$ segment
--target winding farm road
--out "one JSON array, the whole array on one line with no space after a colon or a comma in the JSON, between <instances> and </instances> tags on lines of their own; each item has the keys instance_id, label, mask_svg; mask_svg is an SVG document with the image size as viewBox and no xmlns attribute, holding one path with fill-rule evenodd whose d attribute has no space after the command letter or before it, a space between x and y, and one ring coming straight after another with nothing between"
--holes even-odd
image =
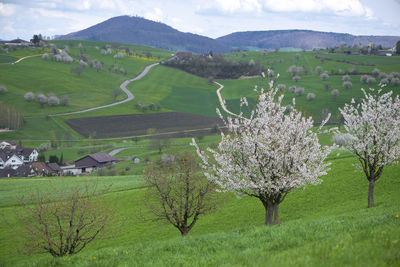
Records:
<instances>
[{"instance_id":1,"label":"winding farm road","mask_svg":"<svg viewBox=\"0 0 400 267\"><path fill-rule=\"evenodd\" d=\"M226 108L225 102L222 97L221 95L221 91L224 87L225 86L217 82L213 82L216 84L219 86L220 86L217 90L216 92L218 97L218 99L222 108L227 114L237 117L238 115L234 113L233 113Z\"/></svg>"},{"instance_id":2,"label":"winding farm road","mask_svg":"<svg viewBox=\"0 0 400 267\"><path fill-rule=\"evenodd\" d=\"M110 107L122 104L130 101L134 99L134 96L126 87L129 83L142 79L149 71L151 68L159 64L160 63L156 63L149 65L147 65L143 72L133 79L127 80L120 85L120 88L126 93L128 97L125 99L121 101L101 106L90 108L89 109L72 112L64 113L52 114L48 116L52 116L51 117L68 115L79 114L101 109Z\"/></svg>"},{"instance_id":3,"label":"winding farm road","mask_svg":"<svg viewBox=\"0 0 400 267\"><path fill-rule=\"evenodd\" d=\"M120 148L113 150L107 154L110 154L108 155L114 156L119 153L123 151L129 149L134 148L136 147L123 147L125 148Z\"/></svg>"}]
</instances>

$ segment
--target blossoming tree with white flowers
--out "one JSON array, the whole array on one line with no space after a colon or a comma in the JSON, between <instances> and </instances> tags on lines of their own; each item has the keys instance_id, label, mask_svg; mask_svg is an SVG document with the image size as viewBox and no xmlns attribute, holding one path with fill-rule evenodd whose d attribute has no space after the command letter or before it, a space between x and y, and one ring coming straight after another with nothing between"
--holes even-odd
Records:
<instances>
[{"instance_id":1,"label":"blossoming tree with white flowers","mask_svg":"<svg viewBox=\"0 0 400 267\"><path fill-rule=\"evenodd\" d=\"M201 150L193 139L193 145L197 147L197 152L202 160L202 167L207 178L217 184L221 191L230 191L258 198L263 204L266 210L265 225L278 224L278 213L279 205L285 198L288 193L297 188L303 188L308 184L318 185L321 181L319 177L326 174L329 164L324 162L332 147L321 147L316 133L312 131L313 121L311 117L306 118L299 112L294 109L288 111L282 104L283 95L277 96L278 89L272 89L267 92L262 91L258 98L259 102L248 119L241 113L237 117L224 119L218 110L217 111L226 124L228 130L227 134L221 133L221 140L216 150L209 148L205 151ZM247 100L243 97L241 104L247 105Z\"/></svg>"},{"instance_id":2,"label":"blossoming tree with white flowers","mask_svg":"<svg viewBox=\"0 0 400 267\"><path fill-rule=\"evenodd\" d=\"M369 208L374 206L374 190L375 182L381 177L384 167L389 164L394 164L398 162L400 155L400 104L399 95L392 99L392 91L382 94L380 89L375 95L373 89L371 89L372 93L367 93L362 89L364 96L360 104L356 105L354 99L351 104L346 104L343 109L339 109L345 120L344 127L350 137L346 142L344 147L357 157L361 168L365 174L369 183L368 204Z\"/></svg>"}]
</instances>

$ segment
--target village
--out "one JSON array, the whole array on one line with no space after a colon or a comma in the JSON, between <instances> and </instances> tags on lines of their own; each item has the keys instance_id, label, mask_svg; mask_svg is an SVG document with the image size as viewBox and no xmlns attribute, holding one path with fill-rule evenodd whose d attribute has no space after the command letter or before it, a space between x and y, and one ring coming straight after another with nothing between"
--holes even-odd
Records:
<instances>
[{"instance_id":1,"label":"village","mask_svg":"<svg viewBox=\"0 0 400 267\"><path fill-rule=\"evenodd\" d=\"M0 178L5 177L31 177L75 175L87 174L92 172L97 169L105 167L118 162L114 157L106 153L99 153L86 155L74 161L74 165L64 166L59 166L59 164L54 162L46 162L38 161L39 157L39 153L37 149L24 147L12 141L4 141L0 141Z\"/></svg>"}]
</instances>

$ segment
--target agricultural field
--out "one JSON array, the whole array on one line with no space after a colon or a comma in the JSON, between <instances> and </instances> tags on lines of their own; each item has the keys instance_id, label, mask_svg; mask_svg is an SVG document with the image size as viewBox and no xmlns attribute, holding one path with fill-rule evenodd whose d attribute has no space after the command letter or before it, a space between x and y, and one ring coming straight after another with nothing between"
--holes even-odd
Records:
<instances>
[{"instance_id":1,"label":"agricultural field","mask_svg":"<svg viewBox=\"0 0 400 267\"><path fill-rule=\"evenodd\" d=\"M99 117L95 117L71 119L66 121L68 125L83 136L88 137L94 133L96 137L101 138L127 136L137 136L146 135L149 129L152 129L158 133L179 132L179 131L201 129L205 128L210 129L215 125L223 126L222 121L217 119L198 115L174 112L169 112L167 113L139 114L131 115L119 115Z\"/></svg>"}]
</instances>

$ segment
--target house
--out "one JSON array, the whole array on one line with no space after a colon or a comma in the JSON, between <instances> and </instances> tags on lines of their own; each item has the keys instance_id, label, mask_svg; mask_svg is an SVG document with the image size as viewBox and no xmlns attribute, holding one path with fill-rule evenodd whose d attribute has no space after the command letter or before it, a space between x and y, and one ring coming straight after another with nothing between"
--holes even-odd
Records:
<instances>
[{"instance_id":1,"label":"house","mask_svg":"<svg viewBox=\"0 0 400 267\"><path fill-rule=\"evenodd\" d=\"M35 175L35 172L31 164L24 164L15 169L10 166L8 166L2 169L0 169L0 177L8 177L6 178L15 177L31 177Z\"/></svg>"},{"instance_id":2,"label":"house","mask_svg":"<svg viewBox=\"0 0 400 267\"><path fill-rule=\"evenodd\" d=\"M14 169L16 169L20 166L24 164L24 162L21 158L17 156L14 150L0 150L0 169L3 169L9 166Z\"/></svg>"},{"instance_id":3,"label":"house","mask_svg":"<svg viewBox=\"0 0 400 267\"><path fill-rule=\"evenodd\" d=\"M16 143L12 141L1 141L0 144L0 148L1 150L6 149L16 149Z\"/></svg>"},{"instance_id":4,"label":"house","mask_svg":"<svg viewBox=\"0 0 400 267\"><path fill-rule=\"evenodd\" d=\"M56 163L48 163L47 165L53 174L57 175L61 175L63 172L59 165Z\"/></svg>"},{"instance_id":5,"label":"house","mask_svg":"<svg viewBox=\"0 0 400 267\"><path fill-rule=\"evenodd\" d=\"M80 170L80 173L85 173L89 172L89 173L98 168L101 168L115 163L119 160L116 159L112 156L106 153L99 153L95 154L91 154L83 157L79 159L75 160L75 168Z\"/></svg>"},{"instance_id":6,"label":"house","mask_svg":"<svg viewBox=\"0 0 400 267\"><path fill-rule=\"evenodd\" d=\"M57 176L62 174L62 171L60 167L57 163L51 163L37 162L33 162L32 165L35 172L37 176L46 176L57 175Z\"/></svg>"},{"instance_id":7,"label":"house","mask_svg":"<svg viewBox=\"0 0 400 267\"><path fill-rule=\"evenodd\" d=\"M28 162L32 162L37 161L38 156L39 154L37 150L33 148L24 148L18 147L16 150L17 155L26 163Z\"/></svg>"},{"instance_id":8,"label":"house","mask_svg":"<svg viewBox=\"0 0 400 267\"><path fill-rule=\"evenodd\" d=\"M15 169L25 163L29 163L33 162L38 160L37 159L39 154L37 150L33 148L24 148L18 147L15 149L10 148L7 145L4 149L0 149L0 169L4 168L10 165L11 167Z\"/></svg>"}]
</instances>

